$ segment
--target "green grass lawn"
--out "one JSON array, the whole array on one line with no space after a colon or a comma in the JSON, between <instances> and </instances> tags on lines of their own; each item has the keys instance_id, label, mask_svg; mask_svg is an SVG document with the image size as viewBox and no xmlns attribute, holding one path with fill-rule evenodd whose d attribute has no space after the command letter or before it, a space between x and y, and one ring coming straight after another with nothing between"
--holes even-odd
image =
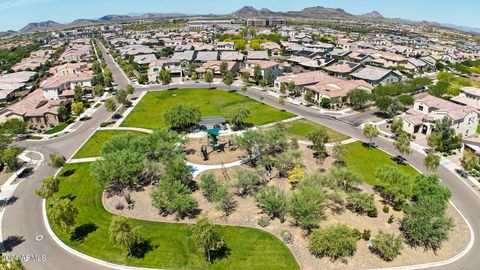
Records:
<instances>
[{"instance_id":1,"label":"green grass lawn","mask_svg":"<svg viewBox=\"0 0 480 270\"><path fill-rule=\"evenodd\" d=\"M257 125L262 125L294 117L295 115L291 113L279 110L239 94L222 90L208 89L178 89L168 91L150 92L145 95L139 103L127 117L122 124L122 126L131 127L138 127L151 129L155 129L166 126L163 119L164 112L176 104L188 104L198 107L201 112L202 116L221 116L223 112L237 105L243 106L249 109L251 113L250 117L246 119L247 122Z\"/></svg>"},{"instance_id":2,"label":"green grass lawn","mask_svg":"<svg viewBox=\"0 0 480 270\"><path fill-rule=\"evenodd\" d=\"M477 127L476 132L479 133L480 133L480 125L477 125Z\"/></svg>"},{"instance_id":3,"label":"green grass lawn","mask_svg":"<svg viewBox=\"0 0 480 270\"><path fill-rule=\"evenodd\" d=\"M301 140L305 140L309 132L323 126L321 125L305 119L301 119L285 123L285 126L289 135ZM344 140L349 139L349 136L345 135L334 130L329 128L325 127L330 138L329 142L339 142Z\"/></svg>"},{"instance_id":4,"label":"green grass lawn","mask_svg":"<svg viewBox=\"0 0 480 270\"><path fill-rule=\"evenodd\" d=\"M130 133L138 135L144 134L145 133L131 131L117 130L97 130L79 150L74 156L73 158L77 159L78 158L82 158L99 157L101 153L102 145L113 137L117 135L121 135L125 134Z\"/></svg>"},{"instance_id":5,"label":"green grass lawn","mask_svg":"<svg viewBox=\"0 0 480 270\"><path fill-rule=\"evenodd\" d=\"M68 125L67 123L62 123L44 132L43 134L54 134L64 130Z\"/></svg>"},{"instance_id":6,"label":"green grass lawn","mask_svg":"<svg viewBox=\"0 0 480 270\"><path fill-rule=\"evenodd\" d=\"M399 164L395 161L393 156L391 156L380 150L372 147L367 146L361 142L356 142L347 145L348 151L345 161L347 168L355 172L361 176L365 182L371 185L379 185L382 183L377 183L374 174L377 169L384 166L393 166L398 168L405 173L412 175L419 174L414 168L407 164Z\"/></svg>"},{"instance_id":7,"label":"green grass lawn","mask_svg":"<svg viewBox=\"0 0 480 270\"><path fill-rule=\"evenodd\" d=\"M83 231L89 232L80 240L72 240L70 234L61 233L54 224L50 225L61 240L74 249L91 256L114 263L142 267L176 269L300 269L290 251L281 241L271 234L256 229L239 227L217 226L218 230L225 240L229 250L226 257L216 260L212 263L206 262L203 253L194 248L191 238L190 225L130 220L132 225L141 227L140 233L143 238L150 242L152 250L146 253L143 258L127 258L127 250L112 245L108 239L108 228L112 215L103 208L102 201L102 187L90 177L90 163L66 165L60 174L62 178L59 191L57 196L61 196L73 198L73 204L79 209L79 214L76 219L76 225L85 228L91 228Z\"/></svg>"}]
</instances>

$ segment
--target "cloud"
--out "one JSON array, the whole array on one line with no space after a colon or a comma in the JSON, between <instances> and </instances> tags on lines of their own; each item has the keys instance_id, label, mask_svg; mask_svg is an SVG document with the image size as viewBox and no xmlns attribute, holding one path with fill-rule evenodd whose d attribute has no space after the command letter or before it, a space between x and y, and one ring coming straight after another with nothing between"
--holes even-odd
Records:
<instances>
[{"instance_id":1,"label":"cloud","mask_svg":"<svg viewBox=\"0 0 480 270\"><path fill-rule=\"evenodd\" d=\"M16 8L20 7L33 5L35 4L49 2L58 1L60 0L8 0L6 1L0 1L0 11L9 9Z\"/></svg>"}]
</instances>

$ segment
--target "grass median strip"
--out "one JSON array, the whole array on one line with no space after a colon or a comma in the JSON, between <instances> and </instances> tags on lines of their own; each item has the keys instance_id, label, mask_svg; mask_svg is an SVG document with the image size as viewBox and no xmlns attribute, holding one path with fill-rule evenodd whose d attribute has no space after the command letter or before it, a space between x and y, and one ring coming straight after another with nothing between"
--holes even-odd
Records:
<instances>
[{"instance_id":1,"label":"grass median strip","mask_svg":"<svg viewBox=\"0 0 480 270\"><path fill-rule=\"evenodd\" d=\"M289 135L301 140L306 140L308 133L318 128L322 127L322 125L316 123L305 119L301 119L289 122L284 124ZM330 138L329 142L339 142L350 138L349 136L345 135L327 127L323 126L323 127L325 127Z\"/></svg>"},{"instance_id":2,"label":"grass median strip","mask_svg":"<svg viewBox=\"0 0 480 270\"><path fill-rule=\"evenodd\" d=\"M237 93L232 93L224 90L208 89L178 89L176 90L153 92L147 93L123 122L121 126L130 127L138 127L152 129L156 129L162 127L166 127L163 117L164 112L169 108L177 104L186 104L198 107L203 116L222 116L222 113L236 105L244 106L249 109L251 113L245 122L254 124L258 126L287 119L296 116L288 112L282 111Z\"/></svg>"},{"instance_id":3,"label":"grass median strip","mask_svg":"<svg viewBox=\"0 0 480 270\"><path fill-rule=\"evenodd\" d=\"M130 219L132 225L141 227L141 236L148 241L149 249L142 257L126 257L126 251L113 245L108 239L108 228L113 215L105 210L102 203L102 187L90 177L90 163L72 164L65 166L60 174L61 182L57 197L69 197L79 212L76 221L76 234L69 234L61 233L55 225L51 223L52 228L61 240L71 247L90 256L114 263L142 267L178 269L300 269L290 251L281 241L271 234L251 228L224 226L218 226L219 233L224 237L228 248L228 254L224 258L215 260L211 264L206 261L203 253L195 248L191 239L190 225L143 221Z\"/></svg>"}]
</instances>

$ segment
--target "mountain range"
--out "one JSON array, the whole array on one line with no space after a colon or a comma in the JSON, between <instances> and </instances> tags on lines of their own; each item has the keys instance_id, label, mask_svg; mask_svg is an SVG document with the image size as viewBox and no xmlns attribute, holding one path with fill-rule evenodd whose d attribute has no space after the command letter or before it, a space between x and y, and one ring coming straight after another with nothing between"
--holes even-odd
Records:
<instances>
[{"instance_id":1,"label":"mountain range","mask_svg":"<svg viewBox=\"0 0 480 270\"><path fill-rule=\"evenodd\" d=\"M435 26L441 26L455 29L467 32L475 32L480 33L480 29L449 24L442 24L424 21L420 22L394 18L386 18L379 11L374 11L360 15L355 15L338 8L331 8L319 6L313 7L308 7L298 11L276 12L266 8L258 9L251 6L244 6L238 10L229 14L223 15L209 15L232 18L265 17L303 18L318 19L332 19L355 20L382 21L410 23L423 24L427 24ZM131 22L141 20L157 20L174 17L182 17L193 16L182 13L131 13L127 15L108 15L95 19L79 19L67 24L63 24L52 21L39 22L35 23L30 23L17 32L23 33L39 31L51 30L89 25L108 23L118 23ZM0 32L0 36L13 33L12 30L7 32Z\"/></svg>"}]
</instances>

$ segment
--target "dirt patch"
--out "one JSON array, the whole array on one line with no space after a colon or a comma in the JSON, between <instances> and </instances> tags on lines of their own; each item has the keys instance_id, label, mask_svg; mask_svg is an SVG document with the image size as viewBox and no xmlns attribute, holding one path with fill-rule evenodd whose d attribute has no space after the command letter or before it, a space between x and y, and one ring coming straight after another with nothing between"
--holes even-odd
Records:
<instances>
[{"instance_id":1,"label":"dirt patch","mask_svg":"<svg viewBox=\"0 0 480 270\"><path fill-rule=\"evenodd\" d=\"M450 241L445 241L441 249L435 254L431 251L425 252L422 248L414 249L406 245L401 254L391 262L386 262L370 252L367 241L359 240L357 244L357 250L355 254L344 261L337 261L333 262L327 258L317 258L309 253L308 246L308 235L301 229L294 226L294 221L288 217L283 224L278 219L272 220L270 225L264 228L258 225L257 221L263 214L261 209L257 207L253 197L249 196L243 197L235 196L237 206L234 212L228 216L217 210L215 203L208 202L198 189L191 195L197 200L201 212L208 213L209 218L216 224L252 227L264 230L271 233L280 238L282 231L287 230L293 234L295 242L287 245L294 254L302 269L357 269L387 267L416 264L438 261L452 257L464 249L470 240L468 228L464 221L451 205L448 210L449 215L454 219L455 227L450 234ZM362 191L373 194L378 211L378 215L375 219L364 215L357 215L344 207L334 210L328 207L321 218L320 226L323 227L338 223L343 223L351 226L361 231L365 229L371 230L372 236L376 235L380 229L386 232L400 234L399 227L399 221L403 216L403 212L395 212L391 207L388 214L382 211L384 205L379 195L375 193L370 186L364 184L359 187ZM186 219L178 221L172 216L161 216L158 210L151 205L150 193L154 187L147 187L142 191L130 193L135 203L134 209L117 210L115 206L120 203L125 205L125 198L118 196L103 199L105 208L112 213L138 219L154 221L190 223L194 223L195 219ZM273 179L266 185L277 185L289 195L292 193L288 179ZM195 180L199 184L202 174L213 173L220 181L227 181L222 170L211 170L200 174ZM226 169L231 182L234 178L234 172L242 167L235 167ZM388 223L389 216L393 214L396 220L392 223ZM244 169L252 169L244 165Z\"/></svg>"},{"instance_id":2,"label":"dirt patch","mask_svg":"<svg viewBox=\"0 0 480 270\"><path fill-rule=\"evenodd\" d=\"M229 142L232 138L229 136L219 136L218 139L218 144L223 146L224 151L215 151L210 147L208 147L208 160L204 160L201 152L201 148L203 145L207 145L207 138L190 138L184 145L186 156L186 160L192 163L196 164L211 165L215 165L225 163L229 163L237 161L247 157L246 152L238 147L229 147Z\"/></svg>"}]
</instances>

